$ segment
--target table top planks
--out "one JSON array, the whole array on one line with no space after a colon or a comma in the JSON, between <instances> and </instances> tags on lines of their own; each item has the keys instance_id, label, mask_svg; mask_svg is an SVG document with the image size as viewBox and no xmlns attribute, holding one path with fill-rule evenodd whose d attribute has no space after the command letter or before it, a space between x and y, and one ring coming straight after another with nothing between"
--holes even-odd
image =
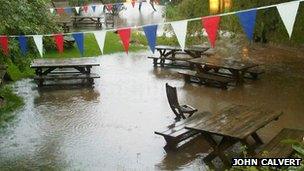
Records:
<instances>
[{"instance_id":1,"label":"table top planks","mask_svg":"<svg viewBox=\"0 0 304 171\"><path fill-rule=\"evenodd\" d=\"M210 133L223 136L240 139L243 139L255 132L259 129L265 126L272 121L278 118L282 113L266 110L262 110L259 108L252 107L240 105L236 105L228 109L220 111L219 113L204 117L196 122L193 122L189 124L186 124L185 128L202 132Z\"/></svg>"},{"instance_id":2,"label":"table top planks","mask_svg":"<svg viewBox=\"0 0 304 171\"><path fill-rule=\"evenodd\" d=\"M86 57L84 58L74 58L56 59L35 59L31 64L31 68L39 68L56 67L69 67L86 66L100 66L100 64L97 60L97 58L90 58Z\"/></svg>"},{"instance_id":3,"label":"table top planks","mask_svg":"<svg viewBox=\"0 0 304 171\"><path fill-rule=\"evenodd\" d=\"M204 52L208 50L209 49L211 48L209 46L201 45L192 45L194 46L187 47L186 46L185 51L191 51L200 52ZM178 51L182 51L181 47L177 46L161 45L159 45L155 47L158 50L167 50Z\"/></svg>"},{"instance_id":4,"label":"table top planks","mask_svg":"<svg viewBox=\"0 0 304 171\"><path fill-rule=\"evenodd\" d=\"M226 69L241 70L246 70L250 68L252 68L257 66L259 65L252 62L246 61L239 61L226 59L218 58L209 58L203 57L201 58L197 58L189 60L188 62L196 64L205 65L216 67L218 67Z\"/></svg>"}]
</instances>

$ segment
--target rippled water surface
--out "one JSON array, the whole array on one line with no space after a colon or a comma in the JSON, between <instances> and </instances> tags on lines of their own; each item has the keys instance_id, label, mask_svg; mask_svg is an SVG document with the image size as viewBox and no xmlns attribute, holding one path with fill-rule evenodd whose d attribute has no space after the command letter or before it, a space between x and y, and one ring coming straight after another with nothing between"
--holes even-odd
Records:
<instances>
[{"instance_id":1,"label":"rippled water surface","mask_svg":"<svg viewBox=\"0 0 304 171\"><path fill-rule=\"evenodd\" d=\"M148 52L131 53L127 56L123 53L98 57L102 67L97 67L92 70L102 77L97 80L94 88L47 88L38 90L32 80L26 79L18 82L14 85L16 92L25 99L25 106L14 113L16 116L12 123L0 132L0 169L47 169L106 170L132 170L175 169L204 170L205 166L201 162L202 157L208 152L209 148L203 141L197 140L175 153L166 153L162 148L165 144L164 139L153 132L175 121L167 102L165 91L165 82L178 87L179 100L197 107L200 111L207 110L214 112L232 103L258 106L262 105L268 108L286 113L276 122L272 123L258 132L266 142L284 127L300 128L304 129L304 109L303 102L304 96L303 89L304 83L303 66L304 62L300 52L293 52L279 49L259 48L251 51L251 58L257 62L264 63L267 73L258 81L249 81L242 87L232 88L227 91L208 87L185 84L182 78L173 69L154 69L151 61L146 58Z\"/></svg>"}]
</instances>

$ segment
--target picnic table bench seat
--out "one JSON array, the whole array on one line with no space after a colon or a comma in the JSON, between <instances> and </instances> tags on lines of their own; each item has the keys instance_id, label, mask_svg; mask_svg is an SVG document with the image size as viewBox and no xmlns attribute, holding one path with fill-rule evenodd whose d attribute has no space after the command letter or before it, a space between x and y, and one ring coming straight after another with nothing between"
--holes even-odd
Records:
<instances>
[{"instance_id":1,"label":"picnic table bench seat","mask_svg":"<svg viewBox=\"0 0 304 171\"><path fill-rule=\"evenodd\" d=\"M165 63L166 60L174 62L176 61L176 62L180 61L178 62L186 62L190 59L192 58L178 57L179 58L175 57L173 58L171 57L167 58L163 57L151 56L147 57L150 59L153 59L153 63L154 67L158 66L159 65L163 67L166 65L169 66L174 66L174 63ZM188 66L176 65L176 67L185 68L189 68Z\"/></svg>"},{"instance_id":2,"label":"picnic table bench seat","mask_svg":"<svg viewBox=\"0 0 304 171\"><path fill-rule=\"evenodd\" d=\"M282 140L290 139L299 141L299 142L303 141L304 135L304 130L300 130L287 128L283 128L268 144L265 145L257 155L258 158L285 158L289 157L293 154L294 150L292 148L290 144L286 144L282 143Z\"/></svg>"},{"instance_id":3,"label":"picnic table bench seat","mask_svg":"<svg viewBox=\"0 0 304 171\"><path fill-rule=\"evenodd\" d=\"M200 120L200 118L204 117L206 115L211 113L208 112L204 112L202 113L198 113L193 115L186 120L182 120L170 125L163 129L159 131L156 131L154 132L155 134L163 136L167 144L166 145L164 148L167 150L175 150L179 147L179 143L180 143L191 138L195 137L199 132L187 129L185 129L186 122L187 123L193 123Z\"/></svg>"},{"instance_id":4,"label":"picnic table bench seat","mask_svg":"<svg viewBox=\"0 0 304 171\"><path fill-rule=\"evenodd\" d=\"M255 68L251 68L246 71L247 76L245 77L247 78L255 80L258 79L259 75L264 74L265 72L264 70L258 67L253 67Z\"/></svg>"},{"instance_id":5,"label":"picnic table bench seat","mask_svg":"<svg viewBox=\"0 0 304 171\"><path fill-rule=\"evenodd\" d=\"M198 73L195 71L180 71L178 73L184 76L185 82L189 83L191 82L203 84L212 86L219 87L223 89L227 89L228 88L228 84L233 82L235 81L231 78L224 76L212 74L202 73Z\"/></svg>"}]
</instances>

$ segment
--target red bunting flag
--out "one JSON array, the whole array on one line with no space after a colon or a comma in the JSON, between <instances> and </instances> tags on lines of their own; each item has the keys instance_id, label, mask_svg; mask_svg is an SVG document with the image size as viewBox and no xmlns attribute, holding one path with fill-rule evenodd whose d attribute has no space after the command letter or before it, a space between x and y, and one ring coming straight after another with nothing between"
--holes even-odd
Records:
<instances>
[{"instance_id":1,"label":"red bunting flag","mask_svg":"<svg viewBox=\"0 0 304 171\"><path fill-rule=\"evenodd\" d=\"M208 35L209 40L212 47L213 48L215 47L215 43L217 35L217 33L220 21L220 16L213 16L215 17L202 18L202 23L204 28L205 28Z\"/></svg>"},{"instance_id":2,"label":"red bunting flag","mask_svg":"<svg viewBox=\"0 0 304 171\"><path fill-rule=\"evenodd\" d=\"M8 55L9 50L8 45L8 37L6 36L0 36L0 44L2 48L2 50L4 55Z\"/></svg>"},{"instance_id":3,"label":"red bunting flag","mask_svg":"<svg viewBox=\"0 0 304 171\"><path fill-rule=\"evenodd\" d=\"M132 0L131 3L133 7L134 8L136 1L137 0Z\"/></svg>"},{"instance_id":4,"label":"red bunting flag","mask_svg":"<svg viewBox=\"0 0 304 171\"><path fill-rule=\"evenodd\" d=\"M59 53L62 53L64 48L64 42L63 35L61 34L57 34L55 35L54 36L55 42Z\"/></svg>"},{"instance_id":5,"label":"red bunting flag","mask_svg":"<svg viewBox=\"0 0 304 171\"><path fill-rule=\"evenodd\" d=\"M84 8L83 9L86 14L88 11L88 6L86 5L82 7Z\"/></svg>"},{"instance_id":6,"label":"red bunting flag","mask_svg":"<svg viewBox=\"0 0 304 171\"><path fill-rule=\"evenodd\" d=\"M65 8L57 8L56 10L57 14L61 15L65 12L64 9Z\"/></svg>"},{"instance_id":7,"label":"red bunting flag","mask_svg":"<svg viewBox=\"0 0 304 171\"><path fill-rule=\"evenodd\" d=\"M118 33L121 39L123 45L126 52L127 53L128 53L129 45L129 43L131 35L131 29L129 28L125 28L127 29L121 29L117 30Z\"/></svg>"},{"instance_id":8,"label":"red bunting flag","mask_svg":"<svg viewBox=\"0 0 304 171\"><path fill-rule=\"evenodd\" d=\"M109 12L112 11L113 7L113 5L111 4L106 4L106 7Z\"/></svg>"}]
</instances>

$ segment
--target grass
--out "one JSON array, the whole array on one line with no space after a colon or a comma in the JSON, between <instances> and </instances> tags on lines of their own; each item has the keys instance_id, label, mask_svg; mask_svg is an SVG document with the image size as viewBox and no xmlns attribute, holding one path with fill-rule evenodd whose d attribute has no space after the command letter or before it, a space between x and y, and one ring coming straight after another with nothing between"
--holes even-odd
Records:
<instances>
[{"instance_id":1,"label":"grass","mask_svg":"<svg viewBox=\"0 0 304 171\"><path fill-rule=\"evenodd\" d=\"M13 92L12 88L8 85L7 85L0 88L0 96L4 98L5 100L4 105L2 106L0 106L0 127L5 123L10 120L13 116L12 111L16 110L18 108L24 104L23 99L15 94Z\"/></svg>"},{"instance_id":2,"label":"grass","mask_svg":"<svg viewBox=\"0 0 304 171\"><path fill-rule=\"evenodd\" d=\"M104 49L104 54L110 54L118 52L124 52L124 49L121 43L120 39L118 35L112 32L107 32ZM101 52L99 48L95 38L93 34L87 34L85 35L84 46L84 56L89 57L96 56L100 56ZM66 48L62 54L58 53L56 49L48 50L44 56L46 58L68 58L81 57L80 51L78 49L76 44L71 48L67 49ZM140 51L138 50L147 49L143 45L135 43L131 43L129 49L130 52ZM136 35L132 34L133 39L136 39Z\"/></svg>"}]
</instances>

